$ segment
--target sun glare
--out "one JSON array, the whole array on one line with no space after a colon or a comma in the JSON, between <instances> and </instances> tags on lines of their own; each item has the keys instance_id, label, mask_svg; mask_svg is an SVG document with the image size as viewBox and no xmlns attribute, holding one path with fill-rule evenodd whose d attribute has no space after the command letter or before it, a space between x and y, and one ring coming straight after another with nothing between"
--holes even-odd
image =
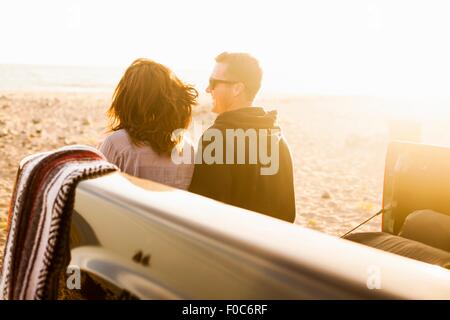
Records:
<instances>
[{"instance_id":1,"label":"sun glare","mask_svg":"<svg viewBox=\"0 0 450 320\"><path fill-rule=\"evenodd\" d=\"M203 78L213 64L213 57L224 50L250 52L259 58L265 69L264 90L301 94L412 96L448 97L450 45L445 41L450 24L446 14L449 4L444 1L360 1L354 0L338 1L226 1L186 1L176 0L155 2L141 1L68 1L44 0L40 2L21 0L1 3L0 33L5 42L13 45L0 52L0 63L50 64L65 65L104 65L125 67L137 57L148 57L165 63L175 69L196 70Z\"/></svg>"}]
</instances>

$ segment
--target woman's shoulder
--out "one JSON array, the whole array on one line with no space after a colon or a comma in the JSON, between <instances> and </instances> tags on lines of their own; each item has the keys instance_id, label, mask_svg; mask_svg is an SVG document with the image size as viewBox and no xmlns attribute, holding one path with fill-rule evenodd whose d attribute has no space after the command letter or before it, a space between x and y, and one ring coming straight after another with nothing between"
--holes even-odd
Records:
<instances>
[{"instance_id":1,"label":"woman's shoulder","mask_svg":"<svg viewBox=\"0 0 450 320\"><path fill-rule=\"evenodd\" d=\"M113 144L121 149L126 148L128 148L132 146L132 142L129 135L125 129L120 129L116 131L115 131L108 136L106 137L105 141L109 141L107 142Z\"/></svg>"},{"instance_id":2,"label":"woman's shoulder","mask_svg":"<svg viewBox=\"0 0 450 320\"><path fill-rule=\"evenodd\" d=\"M116 131L115 131L108 135L105 139L105 141L116 143L121 142L127 143L130 141L129 136L125 129L120 129Z\"/></svg>"},{"instance_id":3,"label":"woman's shoulder","mask_svg":"<svg viewBox=\"0 0 450 320\"><path fill-rule=\"evenodd\" d=\"M114 150L116 153L120 153L125 151L129 149L131 146L131 141L126 130L122 129L115 131L107 136L100 145L99 149L102 151L110 151Z\"/></svg>"}]
</instances>

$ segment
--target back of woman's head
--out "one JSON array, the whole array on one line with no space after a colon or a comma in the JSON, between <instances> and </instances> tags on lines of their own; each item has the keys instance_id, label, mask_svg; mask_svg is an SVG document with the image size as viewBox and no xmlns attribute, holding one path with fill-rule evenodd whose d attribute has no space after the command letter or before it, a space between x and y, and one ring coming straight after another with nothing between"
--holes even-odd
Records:
<instances>
[{"instance_id":1,"label":"back of woman's head","mask_svg":"<svg viewBox=\"0 0 450 320\"><path fill-rule=\"evenodd\" d=\"M196 104L198 93L194 87L185 84L179 79L166 67L153 61L141 58L134 61L125 72L115 90L112 103L108 111L110 122L110 129L114 131L125 129L135 145L148 145L159 154L169 154L180 141L182 137L174 137L172 133L177 129L187 129L191 120L192 106Z\"/></svg>"}]
</instances>

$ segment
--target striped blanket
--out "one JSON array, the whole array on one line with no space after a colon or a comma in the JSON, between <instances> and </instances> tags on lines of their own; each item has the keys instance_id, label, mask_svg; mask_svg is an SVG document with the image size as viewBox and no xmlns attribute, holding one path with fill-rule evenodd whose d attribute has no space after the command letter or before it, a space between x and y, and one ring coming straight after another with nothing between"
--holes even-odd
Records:
<instances>
[{"instance_id":1,"label":"striped blanket","mask_svg":"<svg viewBox=\"0 0 450 320\"><path fill-rule=\"evenodd\" d=\"M74 145L62 148L52 152L41 153L30 156L24 159L20 163L12 196L8 217L7 239L4 253L2 270L0 280L0 299L56 299L59 277L70 261L69 239L71 215L74 203L76 185L80 180L92 178L117 170L116 166L107 162L101 153L95 149L87 146Z\"/></svg>"}]
</instances>

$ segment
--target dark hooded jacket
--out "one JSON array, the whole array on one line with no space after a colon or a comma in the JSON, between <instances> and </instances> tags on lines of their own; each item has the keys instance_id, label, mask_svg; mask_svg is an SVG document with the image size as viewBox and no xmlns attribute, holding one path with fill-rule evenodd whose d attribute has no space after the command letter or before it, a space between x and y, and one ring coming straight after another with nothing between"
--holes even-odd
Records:
<instances>
[{"instance_id":1,"label":"dark hooded jacket","mask_svg":"<svg viewBox=\"0 0 450 320\"><path fill-rule=\"evenodd\" d=\"M276 122L277 111L266 112L260 107L249 107L223 113L218 116L214 124L206 130L200 141L196 163L192 180L189 191L229 204L261 213L290 222L295 221L295 200L293 178L293 169L291 155L286 142ZM223 141L222 164L219 160L211 164L205 164L204 153L209 144L214 143L214 137L206 142L204 138L206 131L216 129L222 133ZM249 129L255 129L258 143L253 145L258 147L251 148L250 140L245 139L245 161L242 165L237 162L238 141L235 137L227 139L226 129L242 129L245 133ZM278 159L269 160L260 157L261 150L260 141L262 134L268 148L262 152L270 158L272 145L278 149ZM234 158L231 164L227 164L226 156L227 146L234 150ZM278 171L273 170L270 174L261 174L261 169L276 166L273 162L278 160ZM257 157L257 161L251 159L249 152L253 150ZM210 145L209 150L213 149Z\"/></svg>"}]
</instances>

